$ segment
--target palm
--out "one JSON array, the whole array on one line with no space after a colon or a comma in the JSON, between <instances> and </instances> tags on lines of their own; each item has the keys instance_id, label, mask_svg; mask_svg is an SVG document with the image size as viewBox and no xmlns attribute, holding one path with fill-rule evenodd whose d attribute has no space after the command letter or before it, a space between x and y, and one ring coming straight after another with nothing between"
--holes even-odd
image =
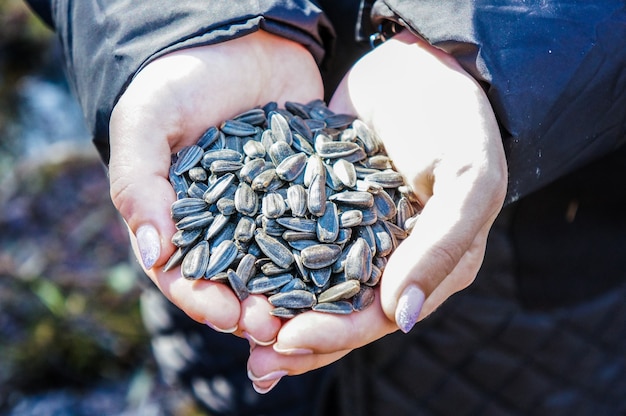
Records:
<instances>
[{"instance_id":1,"label":"palm","mask_svg":"<svg viewBox=\"0 0 626 416\"><path fill-rule=\"evenodd\" d=\"M368 310L347 316L328 316L311 312L297 316L281 328L274 348L257 348L252 353L248 366L254 374L267 374L279 367L291 374L299 374L331 363L349 352L398 329L395 313L401 293L410 285L416 286L427 295L419 319L430 313L446 299L472 282L482 262L488 231L500 208L506 187L506 168L497 125L485 96L473 80L448 56L404 34L373 51L356 64L340 85L330 104L332 110L357 115L377 131L397 168L411 184L424 208L410 237L402 243L390 259L383 276L376 302Z\"/></svg>"},{"instance_id":2,"label":"palm","mask_svg":"<svg viewBox=\"0 0 626 416\"><path fill-rule=\"evenodd\" d=\"M322 87L317 66L308 52L298 44L261 32L218 45L201 47L172 53L156 60L145 67L132 82L118 103L111 117L111 152L110 171L112 200L131 229L131 241L136 245L134 234L142 224L150 223L157 229L161 241L158 259L147 273L164 295L194 319L224 330L246 331L259 340L270 340L274 338L280 322L268 314L269 305L264 298L252 297L241 304L226 286L206 281L189 281L180 278L180 270L176 269L166 273L159 271L175 249L168 239L176 232L169 213L171 203L176 199L173 190L167 179L171 154L186 145L192 144L207 128L250 108L272 101L282 102L286 100L305 101L322 97Z\"/></svg>"}]
</instances>

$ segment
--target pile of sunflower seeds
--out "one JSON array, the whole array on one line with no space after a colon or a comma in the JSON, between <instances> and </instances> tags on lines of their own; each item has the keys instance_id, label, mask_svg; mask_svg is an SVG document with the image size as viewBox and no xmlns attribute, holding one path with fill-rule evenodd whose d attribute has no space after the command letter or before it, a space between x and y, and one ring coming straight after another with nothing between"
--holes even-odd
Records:
<instances>
[{"instance_id":1,"label":"pile of sunflower seeds","mask_svg":"<svg viewBox=\"0 0 626 416\"><path fill-rule=\"evenodd\" d=\"M171 240L178 248L165 267L166 272L181 264L181 275L188 279L207 279L228 284L241 301L251 294L265 294L274 308L271 314L286 319L306 310L345 314L365 309L374 299L373 289L378 283L389 256L410 231L420 209L412 192L387 156L377 136L359 119L330 111L321 99L307 104L287 102L283 110L274 103L250 110L207 130L194 145L181 149L172 159L169 178L178 198L171 207L171 214L178 230Z\"/></svg>"}]
</instances>

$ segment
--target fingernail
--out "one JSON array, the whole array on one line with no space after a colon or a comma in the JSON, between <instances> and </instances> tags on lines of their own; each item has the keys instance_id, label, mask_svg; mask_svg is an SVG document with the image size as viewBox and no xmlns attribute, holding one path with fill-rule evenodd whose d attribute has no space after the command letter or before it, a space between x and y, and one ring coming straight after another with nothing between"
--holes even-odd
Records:
<instances>
[{"instance_id":1,"label":"fingernail","mask_svg":"<svg viewBox=\"0 0 626 416\"><path fill-rule=\"evenodd\" d=\"M278 378L267 387L262 387L253 382L252 384L255 391L260 394L265 394L269 392L278 384L281 379L282 378Z\"/></svg>"},{"instance_id":2,"label":"fingernail","mask_svg":"<svg viewBox=\"0 0 626 416\"><path fill-rule=\"evenodd\" d=\"M398 326L404 333L408 333L416 323L424 303L425 297L424 293L415 285L410 285L403 292L399 299L395 315L396 322Z\"/></svg>"},{"instance_id":3,"label":"fingernail","mask_svg":"<svg viewBox=\"0 0 626 416\"><path fill-rule=\"evenodd\" d=\"M275 352L285 355L309 355L313 353L313 350L305 348L282 348L280 347L276 344L274 344L273 348Z\"/></svg>"},{"instance_id":4,"label":"fingernail","mask_svg":"<svg viewBox=\"0 0 626 416\"><path fill-rule=\"evenodd\" d=\"M147 224L139 227L136 233L138 247L143 264L146 270L150 270L160 256L160 239L157 230L151 225Z\"/></svg>"},{"instance_id":5,"label":"fingernail","mask_svg":"<svg viewBox=\"0 0 626 416\"><path fill-rule=\"evenodd\" d=\"M249 370L247 372L248 377L251 381L256 383L259 382L264 382L268 381L279 380L284 376L285 376L289 373L288 372L284 370L279 370L271 372L265 375L260 377L255 375Z\"/></svg>"},{"instance_id":6,"label":"fingernail","mask_svg":"<svg viewBox=\"0 0 626 416\"><path fill-rule=\"evenodd\" d=\"M262 341L258 340L248 333L249 332L244 331L243 334L246 339L252 343L262 346L268 346L274 343L276 340L275 338L269 341Z\"/></svg>"},{"instance_id":7,"label":"fingernail","mask_svg":"<svg viewBox=\"0 0 626 416\"><path fill-rule=\"evenodd\" d=\"M235 327L224 329L220 328L211 323L207 321L207 322L204 323L212 329L218 332L229 334L234 332L238 329L238 325L233 326Z\"/></svg>"}]
</instances>

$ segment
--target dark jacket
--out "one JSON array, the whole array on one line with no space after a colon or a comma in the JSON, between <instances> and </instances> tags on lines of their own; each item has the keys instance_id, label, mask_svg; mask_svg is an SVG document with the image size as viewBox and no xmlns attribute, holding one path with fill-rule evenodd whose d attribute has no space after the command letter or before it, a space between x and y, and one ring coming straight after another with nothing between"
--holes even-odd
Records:
<instances>
[{"instance_id":1,"label":"dark jacket","mask_svg":"<svg viewBox=\"0 0 626 416\"><path fill-rule=\"evenodd\" d=\"M217 334L188 319L153 289L147 293L145 320L152 334L157 358L176 354L172 349L186 341L195 353L180 360L159 360L164 374L178 380L215 414L340 415L491 414L622 414L626 412L625 374L626 218L626 147L620 147L626 138L626 3L622 0L600 0L592 2L484 0L384 0L256 1L233 0L157 2L121 0L108 1L28 0L34 9L56 30L62 42L68 74L103 160L108 161L108 126L111 110L135 73L154 58L177 49L218 42L261 29L302 42L321 66L329 94L350 65L369 49L369 37L383 22L398 22L451 54L484 86L501 126L510 175L506 207L492 229L483 266L473 286L452 297L431 317L418 325L408 336L397 333L355 351L332 368L285 379L269 396L251 394L249 382L241 369L248 353L248 343ZM228 395L210 389L212 377L217 385L229 384ZM153 312L165 309L172 320ZM229 350L228 361L221 352Z\"/></svg>"},{"instance_id":2,"label":"dark jacket","mask_svg":"<svg viewBox=\"0 0 626 416\"><path fill-rule=\"evenodd\" d=\"M57 32L63 44L68 74L85 114L86 120L104 160L108 160L108 123L112 108L136 72L149 61L173 50L223 41L261 28L304 44L335 80L359 54L366 51L369 36L382 21L389 20L400 22L425 37L428 41L452 54L485 88L502 128L510 174L508 203L616 149L626 139L626 6L622 0L605 0L578 4L557 0L528 2L481 0L454 0L442 2L437 0L335 1L218 1L135 2L124 0L102 2L29 0L30 4ZM327 14L337 30L338 43Z\"/></svg>"}]
</instances>

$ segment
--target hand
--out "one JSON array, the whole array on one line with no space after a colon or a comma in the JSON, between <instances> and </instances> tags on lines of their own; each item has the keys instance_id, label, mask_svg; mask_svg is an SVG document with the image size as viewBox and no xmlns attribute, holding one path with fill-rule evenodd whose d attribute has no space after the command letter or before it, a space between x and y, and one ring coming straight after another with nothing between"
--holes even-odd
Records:
<instances>
[{"instance_id":1,"label":"hand","mask_svg":"<svg viewBox=\"0 0 626 416\"><path fill-rule=\"evenodd\" d=\"M333 111L355 114L373 127L382 140L397 169L404 174L424 208L409 238L402 243L391 257L383 275L376 302L364 311L346 316L336 316L310 312L298 316L284 324L273 347L256 347L252 353L247 366L257 389L263 391L274 386L279 376L300 374L331 363L351 351L398 329L408 332L416 322L430 314L450 296L468 286L474 279L482 262L489 230L501 208L506 191L506 164L498 127L488 100L479 86L453 58L405 31L383 44L360 60L343 80L330 103Z\"/></svg>"},{"instance_id":2,"label":"hand","mask_svg":"<svg viewBox=\"0 0 626 416\"><path fill-rule=\"evenodd\" d=\"M241 304L230 289L225 285L203 280L191 281L181 277L179 268L166 273L160 271L175 249L170 240L175 231L169 208L176 197L168 180L170 155L186 145L193 144L207 128L248 109L274 100L281 104L286 100L303 102L322 97L323 89L318 68L311 55L301 45L261 31L225 43L173 52L151 62L137 74L114 108L110 122L111 157L109 166L111 197L128 226L134 251L149 276L166 297L196 321L208 324L217 330L245 335L264 343L274 340L281 322L268 313L271 307L264 296L251 296Z\"/></svg>"}]
</instances>

